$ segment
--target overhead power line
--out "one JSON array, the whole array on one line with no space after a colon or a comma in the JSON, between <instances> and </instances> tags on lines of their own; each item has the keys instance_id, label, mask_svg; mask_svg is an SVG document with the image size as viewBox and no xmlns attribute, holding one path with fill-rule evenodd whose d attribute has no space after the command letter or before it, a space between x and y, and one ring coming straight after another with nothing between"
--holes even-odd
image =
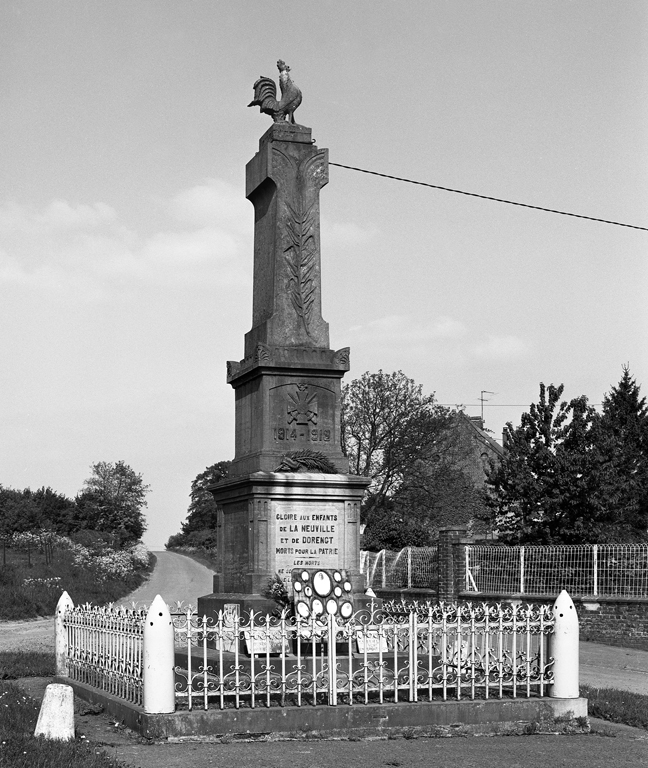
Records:
<instances>
[{"instance_id":1,"label":"overhead power line","mask_svg":"<svg viewBox=\"0 0 648 768\"><path fill-rule=\"evenodd\" d=\"M501 404L489 403L483 402L483 408L492 407L521 407L530 408L530 403L518 404ZM482 403L435 403L438 405L448 407L452 406L457 407L482 407ZM594 407L602 406L602 403L587 403Z\"/></svg>"},{"instance_id":2,"label":"overhead power line","mask_svg":"<svg viewBox=\"0 0 648 768\"><path fill-rule=\"evenodd\" d=\"M648 227L643 227L631 224L568 212L495 197L480 194L446 187L425 182L410 179L377 172L333 162L329 162L330 165L397 181L418 185L440 190L478 198L551 213L567 216L644 231L648 231Z\"/></svg>"}]
</instances>

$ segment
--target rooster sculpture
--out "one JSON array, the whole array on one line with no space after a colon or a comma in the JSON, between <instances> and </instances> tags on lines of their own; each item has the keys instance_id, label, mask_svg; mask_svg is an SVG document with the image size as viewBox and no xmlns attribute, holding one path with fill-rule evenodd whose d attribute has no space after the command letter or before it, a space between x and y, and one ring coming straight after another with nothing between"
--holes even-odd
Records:
<instances>
[{"instance_id":1,"label":"rooster sculpture","mask_svg":"<svg viewBox=\"0 0 648 768\"><path fill-rule=\"evenodd\" d=\"M287 121L295 125L294 113L301 103L302 99L301 91L293 82L290 76L290 68L284 61L280 60L276 63L279 71L279 81L281 93L281 100L276 100L276 84L271 78L261 76L254 84L254 99L247 107L259 106L261 113L269 114L275 122Z\"/></svg>"}]
</instances>

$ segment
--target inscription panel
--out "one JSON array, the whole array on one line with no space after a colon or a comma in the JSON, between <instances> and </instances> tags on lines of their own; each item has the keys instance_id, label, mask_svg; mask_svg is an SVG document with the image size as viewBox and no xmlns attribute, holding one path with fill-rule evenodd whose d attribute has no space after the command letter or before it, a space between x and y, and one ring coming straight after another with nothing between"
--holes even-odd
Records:
<instances>
[{"instance_id":1,"label":"inscription panel","mask_svg":"<svg viewBox=\"0 0 648 768\"><path fill-rule=\"evenodd\" d=\"M291 584L291 572L293 568L305 567L310 568L339 568L345 565L339 563L340 549L340 539L343 521L344 503L308 503L287 501L273 503L273 507L275 570L289 589Z\"/></svg>"},{"instance_id":2,"label":"inscription panel","mask_svg":"<svg viewBox=\"0 0 648 768\"><path fill-rule=\"evenodd\" d=\"M296 382L277 386L271 389L271 433L273 443L283 450L292 450L309 447L313 444L324 445L335 445L335 407L336 399L335 392L331 389L308 382Z\"/></svg>"}]
</instances>

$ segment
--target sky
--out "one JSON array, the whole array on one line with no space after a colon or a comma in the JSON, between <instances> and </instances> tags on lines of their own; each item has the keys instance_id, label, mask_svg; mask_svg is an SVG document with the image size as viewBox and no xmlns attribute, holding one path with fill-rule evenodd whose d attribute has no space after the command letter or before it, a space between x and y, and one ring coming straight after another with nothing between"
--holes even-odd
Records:
<instances>
[{"instance_id":1,"label":"sky","mask_svg":"<svg viewBox=\"0 0 648 768\"><path fill-rule=\"evenodd\" d=\"M248 106L258 76L277 78L276 60L284 58L304 96L296 121L312 128L317 146L329 148L329 161L475 193L648 227L648 6L645 2L477 0L277 2L69 0L59 3L3 0L0 14L0 485L16 488L47 486L74 497L95 462L124 460L150 484L145 544L159 550L186 517L191 480L211 463L234 457L234 393L225 381L225 361L243 358L243 336L251 327L253 208L245 197L245 169L271 119ZM648 232L530 210L330 167L330 184L321 191L322 305L334 349L351 346L351 379L366 372L402 370L442 403L463 406L469 415L479 415L482 390L486 425L497 436L538 398L539 383L564 383L566 399L584 394L596 405L619 380L625 363L648 395Z\"/></svg>"}]
</instances>

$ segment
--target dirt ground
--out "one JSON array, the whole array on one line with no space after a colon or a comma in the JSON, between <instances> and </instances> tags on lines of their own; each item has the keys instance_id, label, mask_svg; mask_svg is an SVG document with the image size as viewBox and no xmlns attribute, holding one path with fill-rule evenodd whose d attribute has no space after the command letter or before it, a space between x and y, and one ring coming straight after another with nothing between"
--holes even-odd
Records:
<instances>
[{"instance_id":1,"label":"dirt ground","mask_svg":"<svg viewBox=\"0 0 648 768\"><path fill-rule=\"evenodd\" d=\"M566 766L572 768L608 768L612 765L622 768L637 768L648 763L648 731L592 720L592 733L585 735L547 735L429 739L410 739L342 741L236 742L226 744L194 741L147 742L104 714L95 715L87 713L85 703L77 700L76 735L101 746L111 756L136 768L184 768L189 762L193 768L214 768L218 766L240 766L244 768L340 768L347 765L356 768L380 768L387 766L450 768L535 768ZM41 699L48 680L43 678L27 678L19 682L33 698Z\"/></svg>"}]
</instances>

